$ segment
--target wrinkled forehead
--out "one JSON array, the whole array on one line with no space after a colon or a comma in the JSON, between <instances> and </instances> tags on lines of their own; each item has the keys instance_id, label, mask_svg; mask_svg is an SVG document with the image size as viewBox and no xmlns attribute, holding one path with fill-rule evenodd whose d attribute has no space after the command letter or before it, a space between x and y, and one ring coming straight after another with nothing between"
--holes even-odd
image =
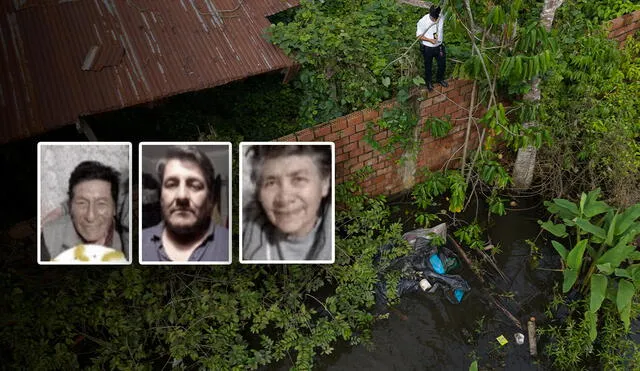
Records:
<instances>
[{"instance_id":1,"label":"wrinkled forehead","mask_svg":"<svg viewBox=\"0 0 640 371\"><path fill-rule=\"evenodd\" d=\"M200 166L195 162L190 160L178 159L171 159L167 161L164 169L163 182L169 179L196 179L206 183L204 173Z\"/></svg>"},{"instance_id":2,"label":"wrinkled forehead","mask_svg":"<svg viewBox=\"0 0 640 371\"><path fill-rule=\"evenodd\" d=\"M99 179L95 179L91 180L83 180L76 184L73 188L73 199L77 199L81 198L86 199L97 199L104 198L110 200L112 199L111 190L111 183L107 181Z\"/></svg>"},{"instance_id":3,"label":"wrinkled forehead","mask_svg":"<svg viewBox=\"0 0 640 371\"><path fill-rule=\"evenodd\" d=\"M302 154L292 154L290 155L286 155L268 158L264 160L258 170L259 174L258 179L264 179L270 177L279 177L299 175L320 176L320 171L312 155Z\"/></svg>"}]
</instances>

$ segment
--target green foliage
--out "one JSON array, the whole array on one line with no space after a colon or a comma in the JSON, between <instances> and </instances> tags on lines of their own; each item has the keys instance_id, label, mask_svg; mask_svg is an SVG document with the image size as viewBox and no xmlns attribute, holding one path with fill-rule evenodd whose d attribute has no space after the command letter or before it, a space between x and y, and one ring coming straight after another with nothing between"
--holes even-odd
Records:
<instances>
[{"instance_id":1,"label":"green foliage","mask_svg":"<svg viewBox=\"0 0 640 371\"><path fill-rule=\"evenodd\" d=\"M581 13L595 25L600 25L600 23L605 22L626 14L631 13L636 10L640 10L640 4L632 0L575 0L572 5L579 9Z\"/></svg>"},{"instance_id":2,"label":"green foliage","mask_svg":"<svg viewBox=\"0 0 640 371\"><path fill-rule=\"evenodd\" d=\"M395 0L367 0L351 4L343 1L322 2L303 0L292 22L286 24L280 23L269 28L269 39L299 62L302 66L297 86L303 91L300 118L305 123L323 122L358 109L374 105L390 97L404 86L405 88L419 73L415 61L419 58L417 49L411 50L399 65L390 65L396 56L402 54L414 39L415 23L420 17L420 9L399 5Z\"/></svg>"},{"instance_id":3,"label":"green foliage","mask_svg":"<svg viewBox=\"0 0 640 371\"><path fill-rule=\"evenodd\" d=\"M393 281L399 275L385 272L391 261L411 250L402 237L401 225L387 221L390 214L384 197L371 198L365 195L353 180L337 187L336 238L336 262L332 265L249 266L237 264L221 267L160 267L138 266L116 267L72 267L59 270L54 267L36 267L33 271L9 269L0 273L0 308L5 314L0 332L0 347L3 353L3 367L46 370L91 367L97 369L155 369L164 367L210 369L256 369L282 361L290 360L297 369L310 369L319 354L331 354L337 340L353 344L368 343L371 338L371 327L376 318L371 312L374 303L373 286L380 277L390 282L387 295L392 304L398 300ZM379 254L379 247L388 242L396 246Z\"/></svg>"},{"instance_id":4,"label":"green foliage","mask_svg":"<svg viewBox=\"0 0 640 371\"><path fill-rule=\"evenodd\" d=\"M628 206L640 201L640 177L637 172L640 167L640 76L640 43L633 39L628 40L624 49L619 50L615 41L608 40L604 31L591 25L592 20L575 8L563 7L559 9L557 20L563 32L557 36L559 48L557 67L543 86L544 92L541 110L541 122L552 138L553 146L543 147L539 154L539 161L550 182L551 188L547 191L555 197L565 197L586 190L600 187L612 202L621 206Z\"/></svg>"},{"instance_id":5,"label":"green foliage","mask_svg":"<svg viewBox=\"0 0 640 371\"><path fill-rule=\"evenodd\" d=\"M600 189L581 195L579 203L575 203L562 199L556 199L545 203L549 212L561 223L555 224L550 221L540 223L543 229L560 238L570 237L575 239L571 246L567 247L561 241L553 240L552 244L561 257L565 267L563 273L563 293L569 292L577 284L581 285L581 291L590 295L589 307L584 320L589 323L590 340L595 341L597 334L597 315L605 299L616 304L620 318L626 331L629 331L631 305L640 285L640 258L633 243L640 234L640 203L625 210L618 210L599 200Z\"/></svg>"},{"instance_id":6,"label":"green foliage","mask_svg":"<svg viewBox=\"0 0 640 371\"><path fill-rule=\"evenodd\" d=\"M483 236L483 231L478 223L474 222L474 223L462 227L455 231L454 235L461 244L468 247L472 249L481 249L485 244Z\"/></svg>"},{"instance_id":7,"label":"green foliage","mask_svg":"<svg viewBox=\"0 0 640 371\"><path fill-rule=\"evenodd\" d=\"M545 325L538 327L538 332L545 341L544 354L552 359L554 369L565 370L592 368L608 370L637 370L640 365L640 346L629 337L629 333L620 321L617 309L613 303L609 301L603 302L600 312L600 330L598 334L598 341L594 342L590 340L591 327L590 320L584 320L590 315L589 303L585 300L568 301L557 292L544 315L551 320ZM640 313L640 306L637 301L632 304L631 316L636 319ZM558 313L563 313L561 319L554 319Z\"/></svg>"},{"instance_id":8,"label":"green foliage","mask_svg":"<svg viewBox=\"0 0 640 371\"><path fill-rule=\"evenodd\" d=\"M444 119L436 117L430 117L424 121L425 127L433 138L440 138L444 137L448 135L453 126L451 123L450 117L445 117Z\"/></svg>"},{"instance_id":9,"label":"green foliage","mask_svg":"<svg viewBox=\"0 0 640 371\"><path fill-rule=\"evenodd\" d=\"M430 172L425 169L425 181L418 184L412 189L413 202L420 210L426 210L432 205L435 198L444 195L449 195L445 198L449 201L449 211L456 213L462 210L466 197L467 183L459 171L453 170L441 172ZM418 215L417 223L425 225L431 220L435 220L435 217L427 216Z\"/></svg>"},{"instance_id":10,"label":"green foliage","mask_svg":"<svg viewBox=\"0 0 640 371\"><path fill-rule=\"evenodd\" d=\"M414 130L418 122L418 116L410 109L404 105L392 108L384 111L382 117L376 121L367 123L367 131L364 139L371 147L384 154L388 154L399 148L403 149L403 151L410 150L412 146L415 142L414 137ZM388 135L383 144L374 138L375 134L388 131Z\"/></svg>"}]
</instances>

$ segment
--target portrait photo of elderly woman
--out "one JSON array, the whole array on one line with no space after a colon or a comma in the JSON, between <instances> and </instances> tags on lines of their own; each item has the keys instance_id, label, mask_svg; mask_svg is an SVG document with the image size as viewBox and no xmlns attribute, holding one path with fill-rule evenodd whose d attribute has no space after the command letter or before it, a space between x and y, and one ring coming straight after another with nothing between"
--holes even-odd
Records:
<instances>
[{"instance_id":1,"label":"portrait photo of elderly woman","mask_svg":"<svg viewBox=\"0 0 640 371\"><path fill-rule=\"evenodd\" d=\"M241 263L334 263L334 196L333 192L334 172L334 143L314 143L241 143L240 148L241 163L240 165L242 198L241 222Z\"/></svg>"}]
</instances>

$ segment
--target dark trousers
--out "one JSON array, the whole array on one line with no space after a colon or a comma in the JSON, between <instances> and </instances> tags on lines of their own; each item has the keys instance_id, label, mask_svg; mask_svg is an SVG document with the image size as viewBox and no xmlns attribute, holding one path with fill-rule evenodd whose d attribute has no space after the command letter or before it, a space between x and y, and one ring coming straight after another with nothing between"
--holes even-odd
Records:
<instances>
[{"instance_id":1,"label":"dark trousers","mask_svg":"<svg viewBox=\"0 0 640 371\"><path fill-rule=\"evenodd\" d=\"M433 59L435 56L437 63L437 75L436 77L438 82L444 80L444 75L446 67L446 52L444 44L436 47L428 47L421 44L421 50L424 58L425 74L425 81L428 85L428 83L432 82L432 65Z\"/></svg>"}]
</instances>

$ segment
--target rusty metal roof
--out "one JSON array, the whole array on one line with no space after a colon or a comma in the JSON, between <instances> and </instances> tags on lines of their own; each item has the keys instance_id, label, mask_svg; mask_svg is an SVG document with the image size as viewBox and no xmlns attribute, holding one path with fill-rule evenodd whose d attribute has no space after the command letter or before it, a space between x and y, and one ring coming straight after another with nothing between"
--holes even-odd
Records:
<instances>
[{"instance_id":1,"label":"rusty metal roof","mask_svg":"<svg viewBox=\"0 0 640 371\"><path fill-rule=\"evenodd\" d=\"M80 116L118 109L185 92L213 87L247 77L292 66L294 62L263 37L264 30L270 23L266 17L298 5L298 0L1 0L0 5L0 71L0 144L35 135L72 123Z\"/></svg>"}]
</instances>

